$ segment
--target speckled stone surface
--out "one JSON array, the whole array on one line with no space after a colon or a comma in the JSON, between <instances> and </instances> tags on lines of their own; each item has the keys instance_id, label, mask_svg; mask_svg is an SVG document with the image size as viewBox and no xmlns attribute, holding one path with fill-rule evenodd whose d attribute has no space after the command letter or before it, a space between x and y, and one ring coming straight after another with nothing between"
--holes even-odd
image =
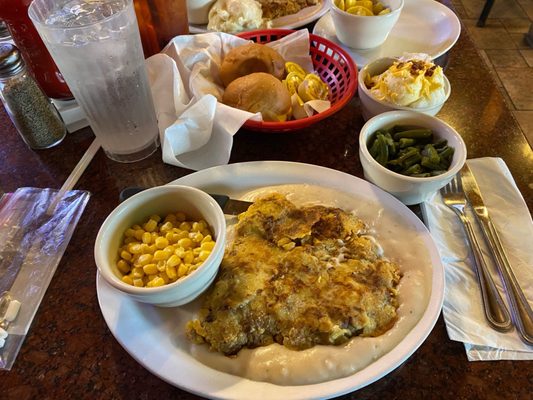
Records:
<instances>
[{"instance_id":1,"label":"speckled stone surface","mask_svg":"<svg viewBox=\"0 0 533 400\"><path fill-rule=\"evenodd\" d=\"M92 196L37 313L17 360L12 370L0 372L0 399L193 399L197 397L165 383L145 369L124 350L110 332L100 312L95 287L96 268L93 257L93 247L98 228L110 211L117 205L120 190L127 186L163 184L192 172L162 163L160 152L141 162L130 164L119 164L108 159L100 150L78 183L77 188L89 190ZM341 397L347 399L530 399L533 391L533 362L468 362L462 344L448 340L442 316L425 342L404 364L385 377L367 387ZM450 54L450 62L446 73L452 84L452 96L438 116L457 129L465 139L470 158L489 156L502 157L509 167L529 207L533 211L533 154L469 38L463 33ZM321 165L362 177L362 170L358 158L357 135L363 123L356 97L349 105L336 115L302 132L289 134L264 134L242 131L236 134L231 159L231 163L258 160L287 160ZM92 133L87 129L69 135L61 145L53 149L36 152L28 150L19 138L4 111L0 107L0 191L9 192L23 186L59 188L92 141Z\"/></svg>"}]
</instances>

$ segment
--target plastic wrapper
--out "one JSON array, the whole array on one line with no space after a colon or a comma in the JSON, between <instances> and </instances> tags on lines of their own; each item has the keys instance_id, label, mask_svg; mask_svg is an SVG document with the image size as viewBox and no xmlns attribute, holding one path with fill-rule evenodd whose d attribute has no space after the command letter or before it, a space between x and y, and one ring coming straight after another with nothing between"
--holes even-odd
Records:
<instances>
[{"instance_id":1,"label":"plastic wrapper","mask_svg":"<svg viewBox=\"0 0 533 400\"><path fill-rule=\"evenodd\" d=\"M495 331L486 322L482 306L481 293L474 268L474 261L466 240L466 235L456 215L442 201L441 197L438 193L422 205L424 220L438 246L445 268L446 287L443 308L443 314L450 339L463 342L469 360L476 361L501 360L533 360L533 349L523 342L515 329L505 333ZM477 181L487 207L501 239L516 277L528 301L533 303L533 252L531 252L531 239L533 235L533 225L530 212L504 161L498 158L480 158L466 161ZM499 291L507 305L507 296L478 224L473 223L476 235L480 240L483 254ZM471 210L467 210L471 221L475 218Z\"/></svg>"},{"instance_id":2,"label":"plastic wrapper","mask_svg":"<svg viewBox=\"0 0 533 400\"><path fill-rule=\"evenodd\" d=\"M0 314L0 326L9 333L0 352L0 369L11 369L37 310L88 201L91 194L85 191L67 191L59 201L54 202L58 190L31 188L21 188L13 193L5 194L0 201L0 296L21 302L17 317L12 321L5 320Z\"/></svg>"}]
</instances>

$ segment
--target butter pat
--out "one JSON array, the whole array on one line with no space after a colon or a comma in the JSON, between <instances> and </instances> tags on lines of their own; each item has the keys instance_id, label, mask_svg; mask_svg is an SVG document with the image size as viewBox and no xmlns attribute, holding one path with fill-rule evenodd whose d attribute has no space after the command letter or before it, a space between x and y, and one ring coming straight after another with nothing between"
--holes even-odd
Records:
<instances>
[{"instance_id":1,"label":"butter pat","mask_svg":"<svg viewBox=\"0 0 533 400\"><path fill-rule=\"evenodd\" d=\"M0 329L0 349L4 347L5 341L8 335L7 331L5 329L1 328Z\"/></svg>"},{"instance_id":2,"label":"butter pat","mask_svg":"<svg viewBox=\"0 0 533 400\"><path fill-rule=\"evenodd\" d=\"M16 300L12 300L9 304L5 313L4 318L5 321L11 322L15 320L19 312L21 306L20 302Z\"/></svg>"}]
</instances>

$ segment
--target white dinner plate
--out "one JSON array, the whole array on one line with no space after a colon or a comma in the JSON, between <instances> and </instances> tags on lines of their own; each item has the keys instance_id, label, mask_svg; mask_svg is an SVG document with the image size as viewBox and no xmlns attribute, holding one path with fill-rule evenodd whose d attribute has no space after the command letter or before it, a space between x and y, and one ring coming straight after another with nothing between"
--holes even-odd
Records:
<instances>
[{"instance_id":1,"label":"white dinner plate","mask_svg":"<svg viewBox=\"0 0 533 400\"><path fill-rule=\"evenodd\" d=\"M311 385L283 386L250 380L218 371L201 363L191 355L189 342L184 333L186 322L191 319L199 304L191 304L184 307L165 309L135 302L131 298L108 285L101 276L97 274L97 293L100 307L107 325L120 344L144 367L165 381L185 390L205 397L219 399L248 399L269 400L324 399L351 392L367 385L386 375L407 360L429 335L439 315L444 296L444 272L438 251L428 231L420 220L404 205L392 196L366 181L345 173L322 167L306 164L277 161L261 161L226 165L203 170L179 179L171 183L194 186L209 192L225 194L238 198L247 192L261 187L284 184L305 183L335 189L349 194L357 204L370 205L372 215L389 215L408 229L408 237L401 238L400 246L407 252L416 240L427 250L427 266L430 272L431 289L428 305L420 320L396 347L360 371L348 377Z\"/></svg>"},{"instance_id":2,"label":"white dinner plate","mask_svg":"<svg viewBox=\"0 0 533 400\"><path fill-rule=\"evenodd\" d=\"M459 38L461 27L460 22L455 13L443 4L433 0L405 0L404 7L397 22L385 42L379 47L366 50L359 50L351 48L341 43L337 37L331 14L327 13L314 26L313 33L323 37L339 45L347 51L360 69L370 61L378 58L400 56L405 52L414 53L426 53L433 59L439 57L451 48Z\"/></svg>"},{"instance_id":3,"label":"white dinner plate","mask_svg":"<svg viewBox=\"0 0 533 400\"><path fill-rule=\"evenodd\" d=\"M317 5L304 8L297 13L272 20L272 29L295 29L306 25L316 20L325 14L328 10L328 4L327 0L319 0ZM189 29L190 33L203 33L208 32L207 25L190 24Z\"/></svg>"}]
</instances>

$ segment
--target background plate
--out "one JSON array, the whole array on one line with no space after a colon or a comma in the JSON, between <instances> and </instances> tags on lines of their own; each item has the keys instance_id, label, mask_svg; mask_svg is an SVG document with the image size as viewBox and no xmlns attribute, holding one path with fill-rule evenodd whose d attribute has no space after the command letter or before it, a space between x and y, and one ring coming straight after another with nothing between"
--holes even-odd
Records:
<instances>
[{"instance_id":1,"label":"background plate","mask_svg":"<svg viewBox=\"0 0 533 400\"><path fill-rule=\"evenodd\" d=\"M453 11L444 5L434 0L405 0L404 6L397 23L392 30L384 44L374 49L362 50L353 49L341 43L337 37L331 15L328 11L314 26L313 33L323 37L339 45L347 51L360 69L370 61L379 58L401 56L404 52L415 53L426 53L434 59L442 55L452 47L459 37L461 29L459 20Z\"/></svg>"},{"instance_id":2,"label":"background plate","mask_svg":"<svg viewBox=\"0 0 533 400\"><path fill-rule=\"evenodd\" d=\"M329 8L327 0L319 0L318 4L314 6L304 8L297 13L272 20L272 28L275 29L279 28L290 29L298 28L314 21L322 16L327 12ZM190 24L189 29L190 33L203 33L208 32L207 25L202 25Z\"/></svg>"},{"instance_id":3,"label":"background plate","mask_svg":"<svg viewBox=\"0 0 533 400\"><path fill-rule=\"evenodd\" d=\"M428 251L428 257L433 269L431 294L427 308L419 322L395 348L359 372L347 377L313 385L283 386L249 380L220 372L205 366L190 355L188 342L184 333L184 327L198 303L179 308L164 309L138 303L110 286L97 274L97 293L100 307L107 325L120 344L142 365L154 374L173 385L208 398L225 399L249 399L252 392L254 399L274 400L319 399L332 397L353 391L371 383L392 371L406 360L422 343L431 331L440 313L444 290L444 274L438 251L428 231L420 220L405 206L392 196L364 180L332 169L306 164L276 161L263 161L225 165L200 171L181 178L171 183L193 186L214 193L227 194L235 198L260 187L283 184L306 183L328 187L348 193L357 201L370 202L376 213L392 213L401 224L407 224L414 235L422 240ZM404 247L409 252L409 241L413 238L406 237Z\"/></svg>"}]
</instances>

